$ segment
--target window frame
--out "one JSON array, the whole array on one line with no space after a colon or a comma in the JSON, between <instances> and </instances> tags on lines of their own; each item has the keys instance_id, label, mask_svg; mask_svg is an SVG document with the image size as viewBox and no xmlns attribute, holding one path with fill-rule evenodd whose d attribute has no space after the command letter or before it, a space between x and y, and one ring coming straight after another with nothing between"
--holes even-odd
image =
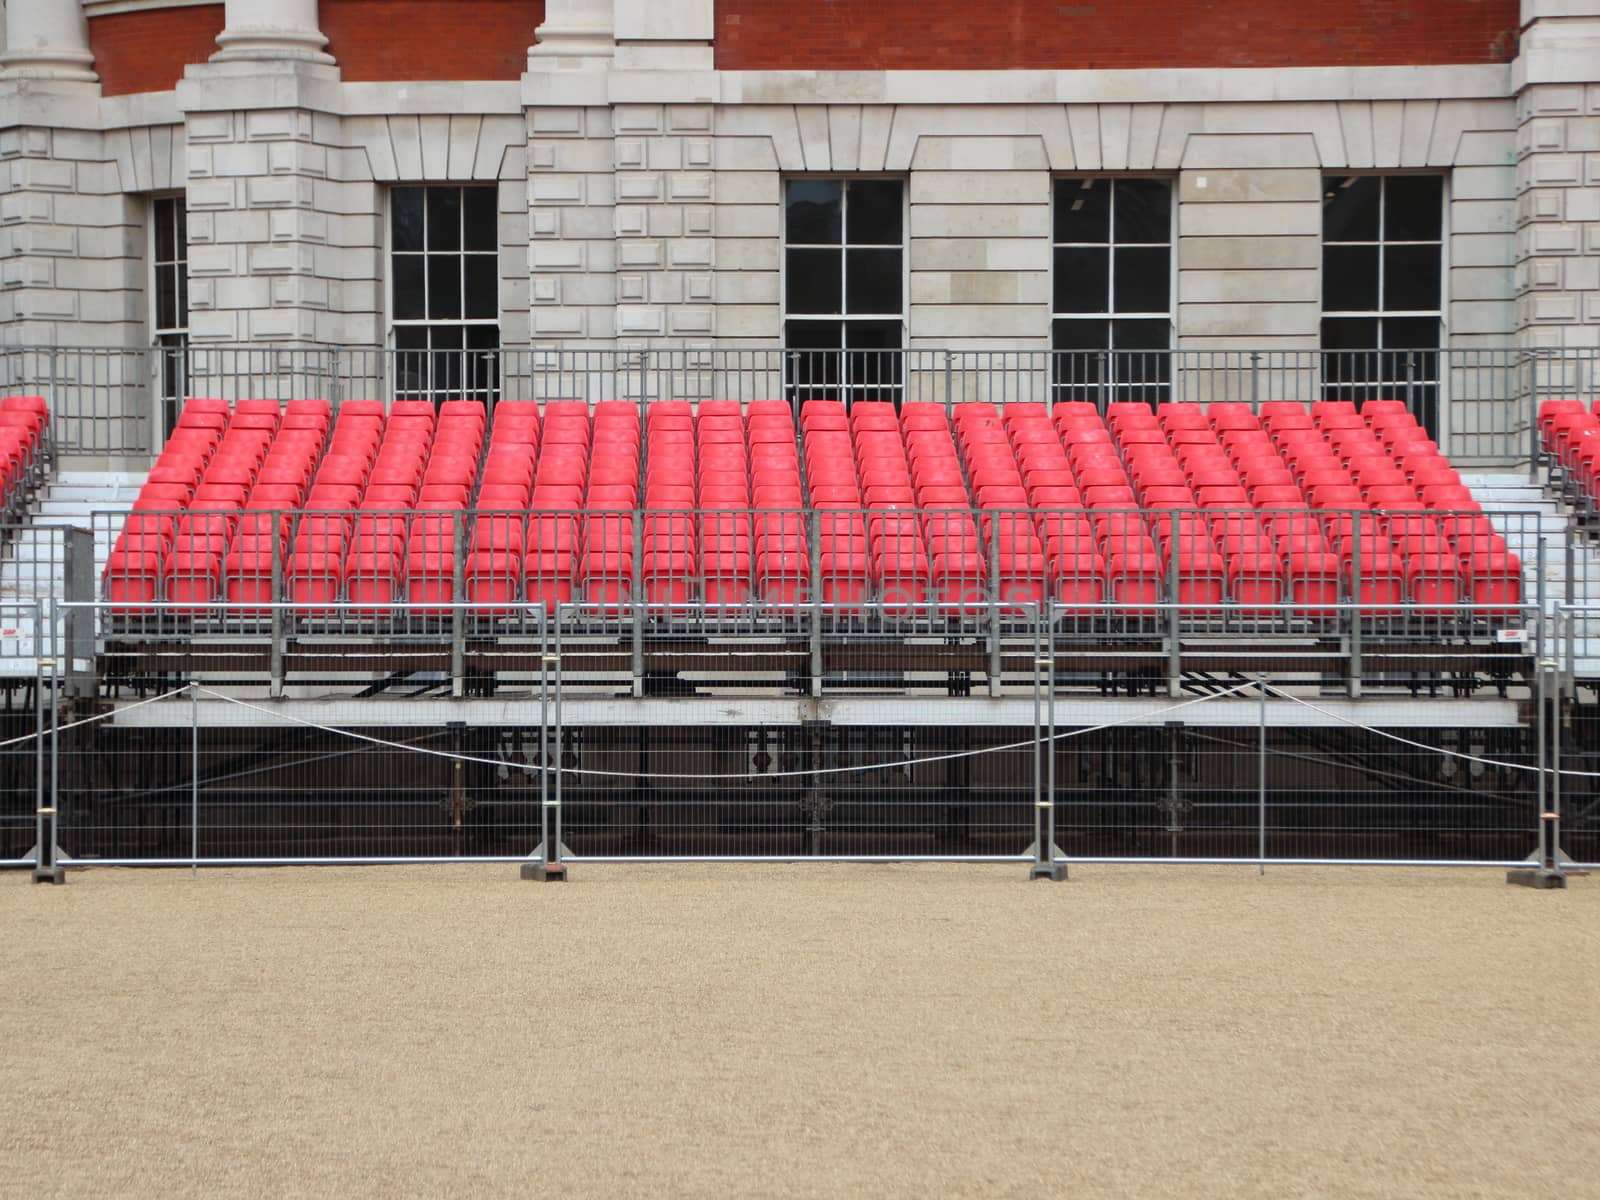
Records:
<instances>
[{"instance_id":1,"label":"window frame","mask_svg":"<svg viewBox=\"0 0 1600 1200\"><path fill-rule=\"evenodd\" d=\"M827 393L848 403L859 394L878 400L887 392L898 405L905 393L905 359L910 326L910 175L896 172L821 172L785 172L780 178L779 287L779 324L784 356L785 395L806 398ZM899 254L900 309L898 313L847 313L850 249L896 250ZM790 182L810 180L841 182L840 241L836 243L790 243L788 189ZM790 250L838 250L840 257L838 311L830 313L790 313L788 292ZM848 209L851 183L885 181L900 184L900 243L849 242ZM841 345L836 352L828 348L792 348L789 344L790 322L805 324L838 323ZM893 347L852 349L848 345L850 324L898 322L899 334ZM888 381L868 379L851 382L851 355L893 355L900 366ZM839 357L838 383L800 381L799 374L800 356L813 357L836 353ZM863 357L858 366L870 361Z\"/></svg>"},{"instance_id":2,"label":"window frame","mask_svg":"<svg viewBox=\"0 0 1600 1200\"><path fill-rule=\"evenodd\" d=\"M503 385L500 363L504 348L501 338L504 313L501 296L500 182L496 181L404 181L391 183L384 189L382 242L384 285L384 338L388 353L391 390L396 399L428 399L436 402L460 397L483 400L490 405L499 399ZM397 254L423 258L454 258L458 264L458 295L461 318L398 317L395 294ZM463 194L459 209L459 242L454 250L433 250L428 245L427 192L449 188ZM394 244L395 196L401 189L417 189L423 193L423 244L420 250L397 251ZM493 251L469 250L466 245L467 208L464 193L472 189L493 193L495 220ZM474 256L494 259L494 315L490 317L467 317L467 259ZM401 386L402 362L411 355L424 356L424 377L418 387ZM436 364L451 355L460 356L459 387L439 382L435 374ZM461 329L463 346L436 348L431 345L432 329ZM496 342L493 348L468 346L467 329L494 329ZM472 356L485 356L493 361L488 378L480 387L468 367ZM400 330L421 329L429 343L422 348L403 348L397 343ZM423 286L424 310L428 301L428 277L425 270Z\"/></svg>"},{"instance_id":3,"label":"window frame","mask_svg":"<svg viewBox=\"0 0 1600 1200\"><path fill-rule=\"evenodd\" d=\"M1171 398L1171 357L1176 351L1179 296L1179 178L1175 173L1156 171L1080 171L1052 174L1049 210L1050 228L1048 281L1049 319L1047 338L1052 364L1052 389L1059 398L1068 398L1089 389L1098 393L1101 403L1118 399L1164 400ZM1167 251L1166 311L1118 311L1116 305L1115 265L1117 246L1163 248ZM1168 188L1170 198L1165 242L1118 242L1116 238L1117 183L1124 180L1163 182ZM1067 312L1057 311L1057 250L1076 247L1107 250L1106 310ZM1064 185L1085 180L1105 181L1111 184L1106 242L1057 241L1056 236L1056 209ZM1108 342L1114 340L1111 327L1117 320L1165 322L1166 348L1060 349L1057 344L1058 324L1076 320L1105 322ZM1061 379L1061 370L1072 356L1104 354L1104 378L1078 381ZM1152 376L1144 371L1125 371L1150 355L1167 355L1165 369L1157 369Z\"/></svg>"},{"instance_id":4,"label":"window frame","mask_svg":"<svg viewBox=\"0 0 1600 1200\"><path fill-rule=\"evenodd\" d=\"M1318 347L1322 368L1321 392L1328 399L1352 399L1359 405L1369 398L1403 395L1430 433L1438 431L1438 416L1446 380L1441 357L1448 340L1451 178L1448 171L1391 169L1324 171L1321 176L1323 205L1334 180L1375 179L1380 182L1377 237L1329 241L1325 227L1319 234L1318 281ZM1436 247L1438 252L1438 296L1436 309L1387 309L1384 289L1389 247ZM1326 287L1328 246L1369 246L1377 249L1376 307L1369 309L1329 309L1321 307ZM1388 238L1389 183L1396 178L1439 179L1439 231L1437 239ZM1330 320L1362 320L1375 322L1377 346L1338 348L1328 346L1326 324ZM1437 335L1431 347L1388 346L1386 332L1389 320L1431 320ZM1372 366L1345 379L1346 370L1333 370L1342 356L1351 367L1361 365L1363 355ZM1419 375L1412 367L1420 359L1423 369ZM1408 363L1404 373L1399 368L1400 362Z\"/></svg>"},{"instance_id":5,"label":"window frame","mask_svg":"<svg viewBox=\"0 0 1600 1200\"><path fill-rule=\"evenodd\" d=\"M166 433L175 428L187 390L189 331L189 244L187 236L187 196L183 191L161 191L148 196L146 280L148 339L156 357L153 380L160 425ZM163 325L160 320L160 281L164 269L171 269L174 277L174 305L180 324ZM158 228L163 219L163 207L172 204L174 259L161 259L158 252L159 238Z\"/></svg>"}]
</instances>

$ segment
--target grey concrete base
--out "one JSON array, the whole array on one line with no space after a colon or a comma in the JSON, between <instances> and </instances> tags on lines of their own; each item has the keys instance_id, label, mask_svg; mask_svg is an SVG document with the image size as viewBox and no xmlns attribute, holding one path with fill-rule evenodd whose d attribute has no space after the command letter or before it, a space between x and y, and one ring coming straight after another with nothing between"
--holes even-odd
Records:
<instances>
[{"instance_id":1,"label":"grey concrete base","mask_svg":"<svg viewBox=\"0 0 1600 1200\"><path fill-rule=\"evenodd\" d=\"M57 885L63 885L66 881L65 870L61 865L35 867L32 874L32 879L35 884L47 883Z\"/></svg>"},{"instance_id":2,"label":"grey concrete base","mask_svg":"<svg viewBox=\"0 0 1600 1200\"><path fill-rule=\"evenodd\" d=\"M1045 879L1057 882L1067 881L1068 877L1068 866L1063 863L1035 863L1030 870L1029 877L1030 881Z\"/></svg>"},{"instance_id":3,"label":"grey concrete base","mask_svg":"<svg viewBox=\"0 0 1600 1200\"><path fill-rule=\"evenodd\" d=\"M1508 885L1532 888L1541 890L1558 889L1565 889L1567 885L1567 878L1565 873L1559 870L1547 870L1543 868L1518 868L1507 871L1506 881Z\"/></svg>"},{"instance_id":4,"label":"grey concrete base","mask_svg":"<svg viewBox=\"0 0 1600 1200\"><path fill-rule=\"evenodd\" d=\"M556 864L528 863L521 866L521 879L525 881L556 882L565 882L567 878L567 871L564 864Z\"/></svg>"}]
</instances>

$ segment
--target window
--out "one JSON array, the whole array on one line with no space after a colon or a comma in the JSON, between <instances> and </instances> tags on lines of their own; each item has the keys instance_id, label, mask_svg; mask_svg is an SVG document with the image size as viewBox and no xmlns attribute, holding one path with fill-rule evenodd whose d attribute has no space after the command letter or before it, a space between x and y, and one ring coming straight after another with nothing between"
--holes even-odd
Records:
<instances>
[{"instance_id":1,"label":"window","mask_svg":"<svg viewBox=\"0 0 1600 1200\"><path fill-rule=\"evenodd\" d=\"M880 399L900 402L903 385L901 357L904 323L904 187L901 179L788 179L785 194L785 336L788 395L797 402L812 398Z\"/></svg>"},{"instance_id":2,"label":"window","mask_svg":"<svg viewBox=\"0 0 1600 1200\"><path fill-rule=\"evenodd\" d=\"M1437 175L1335 176L1325 178L1323 205L1323 313L1321 342L1324 352L1324 394L1333 399L1404 398L1430 432L1436 429L1442 290L1443 179Z\"/></svg>"},{"instance_id":3,"label":"window","mask_svg":"<svg viewBox=\"0 0 1600 1200\"><path fill-rule=\"evenodd\" d=\"M396 354L395 391L396 398L441 400L465 397L492 402L499 390L498 213L495 186L404 186L391 189L390 258L391 313Z\"/></svg>"},{"instance_id":4,"label":"window","mask_svg":"<svg viewBox=\"0 0 1600 1200\"><path fill-rule=\"evenodd\" d=\"M1169 397L1171 378L1172 183L1167 179L1090 177L1058 179L1055 190L1053 233L1053 380L1057 400L1141 400L1154 403Z\"/></svg>"},{"instance_id":5,"label":"window","mask_svg":"<svg viewBox=\"0 0 1600 1200\"><path fill-rule=\"evenodd\" d=\"M183 197L157 197L151 203L152 335L159 359L157 376L165 431L169 432L175 427L185 391L188 321L186 204Z\"/></svg>"}]
</instances>

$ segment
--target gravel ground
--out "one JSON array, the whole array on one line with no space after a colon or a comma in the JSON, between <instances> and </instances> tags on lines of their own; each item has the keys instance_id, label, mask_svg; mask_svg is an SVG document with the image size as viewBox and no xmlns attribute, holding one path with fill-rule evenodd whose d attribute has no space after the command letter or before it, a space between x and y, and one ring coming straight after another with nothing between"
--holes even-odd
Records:
<instances>
[{"instance_id":1,"label":"gravel ground","mask_svg":"<svg viewBox=\"0 0 1600 1200\"><path fill-rule=\"evenodd\" d=\"M1578 1194L1595 1185L1600 1139L1600 879L1576 879L1565 894L1506 888L1498 872L1079 868L1068 885L1026 884L1020 867L577 866L568 886L522 884L511 867L382 868L78 872L62 890L0 875L0 923L9 971L0 994L0 1194L21 1196L422 1195L951 1195L1439 1197Z\"/></svg>"}]
</instances>

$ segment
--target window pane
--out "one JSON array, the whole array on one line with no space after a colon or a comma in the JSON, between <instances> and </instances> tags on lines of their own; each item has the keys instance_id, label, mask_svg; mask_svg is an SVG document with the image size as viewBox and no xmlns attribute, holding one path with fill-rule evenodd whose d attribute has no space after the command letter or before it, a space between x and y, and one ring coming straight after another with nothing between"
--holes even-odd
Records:
<instances>
[{"instance_id":1,"label":"window pane","mask_svg":"<svg viewBox=\"0 0 1600 1200\"><path fill-rule=\"evenodd\" d=\"M178 326L177 315L176 273L173 266L160 266L155 269L156 287L156 324L158 328L170 329Z\"/></svg>"},{"instance_id":2,"label":"window pane","mask_svg":"<svg viewBox=\"0 0 1600 1200\"><path fill-rule=\"evenodd\" d=\"M1438 176L1395 176L1387 179L1384 207L1384 240L1391 241L1440 240L1442 231L1442 178Z\"/></svg>"},{"instance_id":3,"label":"window pane","mask_svg":"<svg viewBox=\"0 0 1600 1200\"><path fill-rule=\"evenodd\" d=\"M1053 322L1055 350L1066 351L1104 350L1110 347L1110 321L1102 319L1066 319Z\"/></svg>"},{"instance_id":4,"label":"window pane","mask_svg":"<svg viewBox=\"0 0 1600 1200\"><path fill-rule=\"evenodd\" d=\"M1169 347L1170 320L1132 320L1120 319L1112 321L1112 347L1118 350L1165 350Z\"/></svg>"},{"instance_id":5,"label":"window pane","mask_svg":"<svg viewBox=\"0 0 1600 1200\"><path fill-rule=\"evenodd\" d=\"M897 321L860 321L846 323L845 334L847 349L845 356L846 383L867 390L854 392L854 398L867 399L897 400L896 390L901 386L901 323Z\"/></svg>"},{"instance_id":6,"label":"window pane","mask_svg":"<svg viewBox=\"0 0 1600 1200\"><path fill-rule=\"evenodd\" d=\"M461 294L460 259L452 256L432 255L428 257L428 276L427 313L430 320L459 319L461 315Z\"/></svg>"},{"instance_id":7,"label":"window pane","mask_svg":"<svg viewBox=\"0 0 1600 1200\"><path fill-rule=\"evenodd\" d=\"M175 257L175 216L173 212L174 202L170 199L159 199L154 202L152 216L154 228L155 261L160 262L172 261Z\"/></svg>"},{"instance_id":8,"label":"window pane","mask_svg":"<svg viewBox=\"0 0 1600 1200\"><path fill-rule=\"evenodd\" d=\"M186 201L182 199L174 199L172 203L175 217L175 237L174 258L179 261L187 261L187 230Z\"/></svg>"},{"instance_id":9,"label":"window pane","mask_svg":"<svg viewBox=\"0 0 1600 1200\"><path fill-rule=\"evenodd\" d=\"M1378 346L1378 322L1376 318L1325 318L1322 323L1323 336L1322 341L1324 348L1341 350L1350 349L1371 349Z\"/></svg>"},{"instance_id":10,"label":"window pane","mask_svg":"<svg viewBox=\"0 0 1600 1200\"><path fill-rule=\"evenodd\" d=\"M423 327L413 326L397 327L394 332L396 347L401 350L420 350L425 348L427 344L427 330Z\"/></svg>"},{"instance_id":11,"label":"window pane","mask_svg":"<svg viewBox=\"0 0 1600 1200\"><path fill-rule=\"evenodd\" d=\"M789 313L838 313L841 309L841 250L791 249L786 255L786 306Z\"/></svg>"},{"instance_id":12,"label":"window pane","mask_svg":"<svg viewBox=\"0 0 1600 1200\"><path fill-rule=\"evenodd\" d=\"M1379 237L1379 203L1380 179L1370 176L1330 176L1324 182L1323 228L1325 241L1374 241Z\"/></svg>"},{"instance_id":13,"label":"window pane","mask_svg":"<svg viewBox=\"0 0 1600 1200\"><path fill-rule=\"evenodd\" d=\"M831 396L841 379L842 321L788 321L785 328L785 345L791 353L786 356L790 381L800 399Z\"/></svg>"},{"instance_id":14,"label":"window pane","mask_svg":"<svg viewBox=\"0 0 1600 1200\"><path fill-rule=\"evenodd\" d=\"M465 257L465 268L466 318L491 319L498 315L498 282L497 259L494 255L474 254Z\"/></svg>"},{"instance_id":15,"label":"window pane","mask_svg":"<svg viewBox=\"0 0 1600 1200\"><path fill-rule=\"evenodd\" d=\"M427 189L427 249L433 251L459 250L461 245L461 190L453 187L436 187Z\"/></svg>"},{"instance_id":16,"label":"window pane","mask_svg":"<svg viewBox=\"0 0 1600 1200\"><path fill-rule=\"evenodd\" d=\"M177 302L176 325L179 328L187 329L188 324L189 307L187 281L187 264L181 261L173 266L177 287Z\"/></svg>"},{"instance_id":17,"label":"window pane","mask_svg":"<svg viewBox=\"0 0 1600 1200\"><path fill-rule=\"evenodd\" d=\"M1433 317L1412 318L1384 318L1382 329L1383 345L1388 348L1407 348L1436 349L1439 344L1439 320Z\"/></svg>"},{"instance_id":18,"label":"window pane","mask_svg":"<svg viewBox=\"0 0 1600 1200\"><path fill-rule=\"evenodd\" d=\"M1054 312L1104 312L1109 310L1109 250L1104 248L1069 247L1055 249Z\"/></svg>"},{"instance_id":19,"label":"window pane","mask_svg":"<svg viewBox=\"0 0 1600 1200\"><path fill-rule=\"evenodd\" d=\"M423 249L423 189L414 187L399 187L391 191L391 233L392 249L396 251L419 251Z\"/></svg>"},{"instance_id":20,"label":"window pane","mask_svg":"<svg viewBox=\"0 0 1600 1200\"><path fill-rule=\"evenodd\" d=\"M1328 311L1367 311L1378 307L1378 270L1379 252L1376 246L1326 245L1323 256L1323 308Z\"/></svg>"},{"instance_id":21,"label":"window pane","mask_svg":"<svg viewBox=\"0 0 1600 1200\"><path fill-rule=\"evenodd\" d=\"M1117 312L1167 312L1169 305L1170 283L1170 250L1165 246L1158 248L1117 248L1114 253L1115 271L1112 299Z\"/></svg>"},{"instance_id":22,"label":"window pane","mask_svg":"<svg viewBox=\"0 0 1600 1200\"><path fill-rule=\"evenodd\" d=\"M847 241L854 244L900 245L903 239L903 188L900 180L856 180L849 183L847 205Z\"/></svg>"},{"instance_id":23,"label":"window pane","mask_svg":"<svg viewBox=\"0 0 1600 1200\"><path fill-rule=\"evenodd\" d=\"M841 213L843 184L838 180L794 179L787 182L786 221L786 234L788 242L798 244L839 243L842 239Z\"/></svg>"},{"instance_id":24,"label":"window pane","mask_svg":"<svg viewBox=\"0 0 1600 1200\"><path fill-rule=\"evenodd\" d=\"M496 189L492 187L473 187L464 189L463 194L465 208L464 217L465 250L492 251L497 249L498 222Z\"/></svg>"},{"instance_id":25,"label":"window pane","mask_svg":"<svg viewBox=\"0 0 1600 1200\"><path fill-rule=\"evenodd\" d=\"M850 321L845 323L845 342L847 347L854 350L879 349L900 350L902 322L896 320L879 321Z\"/></svg>"},{"instance_id":26,"label":"window pane","mask_svg":"<svg viewBox=\"0 0 1600 1200\"><path fill-rule=\"evenodd\" d=\"M1384 251L1384 309L1405 311L1436 310L1440 307L1441 277L1441 254L1438 246L1385 246Z\"/></svg>"},{"instance_id":27,"label":"window pane","mask_svg":"<svg viewBox=\"0 0 1600 1200\"><path fill-rule=\"evenodd\" d=\"M1066 179L1057 182L1055 204L1054 238L1058 242L1108 242L1110 237L1110 181L1103 179Z\"/></svg>"},{"instance_id":28,"label":"window pane","mask_svg":"<svg viewBox=\"0 0 1600 1200\"><path fill-rule=\"evenodd\" d=\"M397 254L392 256L393 287L393 315L396 320L416 320L427 317L424 296L424 260L421 255L409 254Z\"/></svg>"},{"instance_id":29,"label":"window pane","mask_svg":"<svg viewBox=\"0 0 1600 1200\"><path fill-rule=\"evenodd\" d=\"M853 249L848 252L846 279L846 313L881 314L898 313L902 308L902 252L898 249Z\"/></svg>"},{"instance_id":30,"label":"window pane","mask_svg":"<svg viewBox=\"0 0 1600 1200\"><path fill-rule=\"evenodd\" d=\"M1119 244L1134 243L1168 243L1171 237L1171 186L1167 180L1146 180L1124 179L1115 181L1114 238Z\"/></svg>"}]
</instances>

